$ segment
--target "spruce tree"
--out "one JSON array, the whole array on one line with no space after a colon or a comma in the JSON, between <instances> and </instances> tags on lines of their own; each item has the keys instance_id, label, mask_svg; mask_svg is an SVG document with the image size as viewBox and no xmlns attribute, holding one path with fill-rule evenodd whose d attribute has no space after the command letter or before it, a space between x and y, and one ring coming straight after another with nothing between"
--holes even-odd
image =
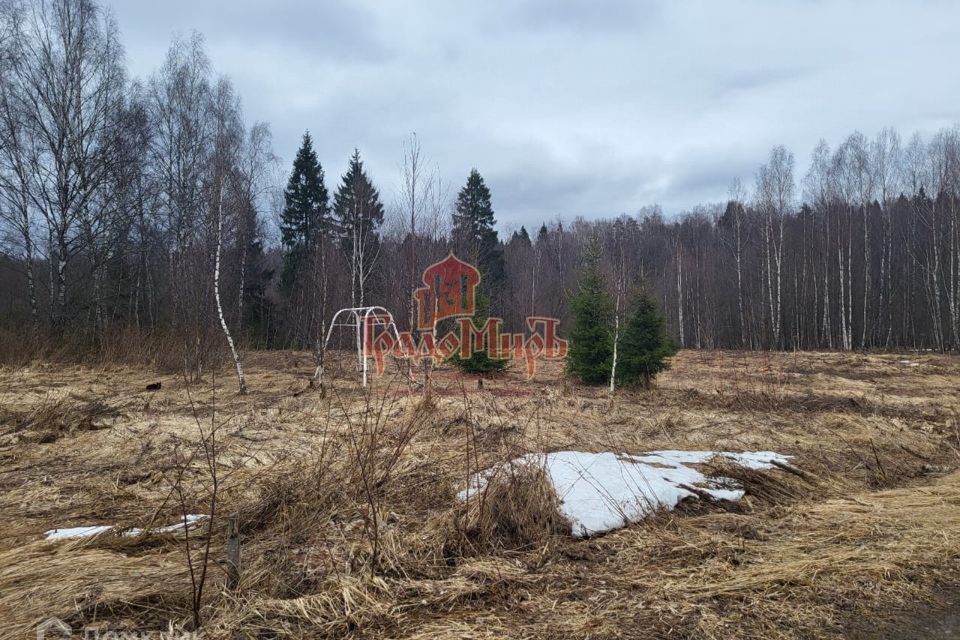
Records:
<instances>
[{"instance_id":1,"label":"spruce tree","mask_svg":"<svg viewBox=\"0 0 960 640\"><path fill-rule=\"evenodd\" d=\"M486 350L472 352L470 357L466 359L461 358L457 352L452 355L447 360L462 371L475 374L498 373L505 371L509 364L509 360L505 358L491 358ZM482 330L489 317L489 301L484 293L479 288L476 293L475 306L476 310L473 318L473 322L477 329Z\"/></svg>"},{"instance_id":2,"label":"spruce tree","mask_svg":"<svg viewBox=\"0 0 960 640\"><path fill-rule=\"evenodd\" d=\"M601 248L599 238L595 235L587 246L584 265L579 277L577 292L570 298L570 306L573 317L573 328L569 337L570 345L566 360L567 373L584 383L594 385L608 383L611 374L613 350L612 326L614 310L601 267Z\"/></svg>"},{"instance_id":3,"label":"spruce tree","mask_svg":"<svg viewBox=\"0 0 960 640\"><path fill-rule=\"evenodd\" d=\"M465 185L459 192L453 217L453 228L452 235L454 244L462 259L472 261L480 271L490 294L495 293L495 289L503 284L505 277L505 262L495 226L496 222L491 202L491 194L482 177L476 169L472 169Z\"/></svg>"},{"instance_id":4,"label":"spruce tree","mask_svg":"<svg viewBox=\"0 0 960 640\"><path fill-rule=\"evenodd\" d=\"M616 377L618 384L627 385L638 382L648 389L655 375L669 367L667 359L677 351L673 341L666 333L666 321L652 296L644 289L633 303L631 314L619 343Z\"/></svg>"},{"instance_id":5,"label":"spruce tree","mask_svg":"<svg viewBox=\"0 0 960 640\"><path fill-rule=\"evenodd\" d=\"M335 195L333 208L335 232L344 253L350 262L352 289L352 306L363 306L366 290L366 283L372 272L379 256L380 242L378 231L384 220L384 209L377 190L365 172L358 150L355 149L346 172Z\"/></svg>"},{"instance_id":6,"label":"spruce tree","mask_svg":"<svg viewBox=\"0 0 960 640\"><path fill-rule=\"evenodd\" d=\"M281 214L280 230L282 243L285 249L284 261L281 282L285 289L292 285L316 244L330 228L328 193L324 183L324 173L313 148L311 135L307 132L297 153L284 195L284 207Z\"/></svg>"},{"instance_id":7,"label":"spruce tree","mask_svg":"<svg viewBox=\"0 0 960 640\"><path fill-rule=\"evenodd\" d=\"M505 281L505 261L496 230L490 192L483 179L476 169L471 169L466 185L459 191L453 218L453 242L461 258L474 264L481 273L481 281L476 292L474 323L481 330L489 316L493 297L498 296ZM467 373L483 373L504 371L509 363L506 359L490 358L486 351L476 351L467 359L462 359L455 353L448 361Z\"/></svg>"},{"instance_id":8,"label":"spruce tree","mask_svg":"<svg viewBox=\"0 0 960 640\"><path fill-rule=\"evenodd\" d=\"M515 245L515 243L521 246L530 247L532 244L530 236L524 226L521 226L520 230L513 233L510 240L510 245Z\"/></svg>"}]
</instances>

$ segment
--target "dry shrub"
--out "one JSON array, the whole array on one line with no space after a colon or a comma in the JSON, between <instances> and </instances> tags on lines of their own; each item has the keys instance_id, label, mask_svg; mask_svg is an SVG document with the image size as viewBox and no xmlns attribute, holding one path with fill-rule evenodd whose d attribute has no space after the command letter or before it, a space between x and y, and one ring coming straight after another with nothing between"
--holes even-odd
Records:
<instances>
[{"instance_id":1,"label":"dry shrub","mask_svg":"<svg viewBox=\"0 0 960 640\"><path fill-rule=\"evenodd\" d=\"M393 608L391 603L395 598L388 583L384 579L373 576L335 576L317 585L313 593L290 598L256 598L250 601L239 600L216 619L205 631L210 637L251 638L278 637L300 638L304 637L341 638L350 632L378 625L389 625Z\"/></svg>"},{"instance_id":2,"label":"dry shrub","mask_svg":"<svg viewBox=\"0 0 960 640\"><path fill-rule=\"evenodd\" d=\"M302 535L316 527L318 518L338 509L349 502L348 488L334 477L340 465L326 463L323 459L300 463L296 468L281 469L263 478L259 486L257 498L242 507L239 513L240 533L251 534L268 530L287 530L293 535Z\"/></svg>"},{"instance_id":3,"label":"dry shrub","mask_svg":"<svg viewBox=\"0 0 960 640\"><path fill-rule=\"evenodd\" d=\"M338 464L328 464L315 461L297 469L286 469L262 480L257 498L238 510L239 529L243 539L256 541L252 549L244 555L256 554L244 569L243 582L258 593L281 598L297 597L317 588L325 573L316 566L313 549L326 545L325 537L336 531L338 522L352 520L356 511L349 489L336 475L344 469Z\"/></svg>"},{"instance_id":4,"label":"dry shrub","mask_svg":"<svg viewBox=\"0 0 960 640\"><path fill-rule=\"evenodd\" d=\"M821 496L834 493L835 483L825 479L807 474L803 478L776 470L758 470L736 464L728 459L719 456L712 459L705 470L710 476L732 479L738 487L744 489L745 495L759 500L768 505L788 504L805 498ZM736 506L740 503L732 503Z\"/></svg>"},{"instance_id":5,"label":"dry shrub","mask_svg":"<svg viewBox=\"0 0 960 640\"><path fill-rule=\"evenodd\" d=\"M417 537L423 530L423 511L447 506L451 503L450 476L430 459L430 454L407 455L415 439L430 421L430 412L419 406L408 411L364 397L359 407L340 405L347 424L336 430L328 423L320 426L324 437L308 461L277 470L259 479L256 497L238 510L241 534L259 539L257 563L262 580L255 586L261 593L276 597L297 597L322 588L331 575L364 572L391 574L418 572L422 553L435 558L438 545L433 541L410 544L398 541L410 531ZM432 450L432 443L421 445Z\"/></svg>"},{"instance_id":6,"label":"dry shrub","mask_svg":"<svg viewBox=\"0 0 960 640\"><path fill-rule=\"evenodd\" d=\"M108 330L100 337L82 332L73 332L62 335L41 335L39 342L28 332L0 329L0 365L24 366L38 359L48 362L97 366L128 366L145 367L166 373L181 373L185 370L197 374L220 367L226 360L226 348L220 336L215 333L204 335L199 339L168 330L140 330L129 327Z\"/></svg>"},{"instance_id":7,"label":"dry shrub","mask_svg":"<svg viewBox=\"0 0 960 640\"><path fill-rule=\"evenodd\" d=\"M832 393L820 393L809 390L788 392L778 389L752 389L746 388L718 389L713 393L691 388L676 392L670 392L687 405L730 411L751 413L850 414L862 416L879 416L889 418L938 418L946 413L940 408L928 406L897 405L879 402L859 394L840 395Z\"/></svg>"},{"instance_id":8,"label":"dry shrub","mask_svg":"<svg viewBox=\"0 0 960 640\"><path fill-rule=\"evenodd\" d=\"M25 332L7 329L0 329L0 364L8 365L16 367L26 365L38 355L39 347L30 335Z\"/></svg>"},{"instance_id":9,"label":"dry shrub","mask_svg":"<svg viewBox=\"0 0 960 640\"><path fill-rule=\"evenodd\" d=\"M498 550L516 550L538 545L558 535L569 535L572 526L560 511L560 501L545 468L536 464L515 463L501 465L477 494L471 496L458 515L457 529L462 541L461 553L465 555L471 552Z\"/></svg>"},{"instance_id":10,"label":"dry shrub","mask_svg":"<svg viewBox=\"0 0 960 640\"><path fill-rule=\"evenodd\" d=\"M64 345L58 348L58 354L51 359L81 363L94 363L102 366L109 365L145 367L164 373L188 373L193 380L200 380L205 371L216 370L227 361L226 348L221 336L205 331L199 336L189 335L170 330L139 330L131 328L122 328L108 331L105 337L95 344Z\"/></svg>"},{"instance_id":11,"label":"dry shrub","mask_svg":"<svg viewBox=\"0 0 960 640\"><path fill-rule=\"evenodd\" d=\"M189 588L185 569L177 554L161 556L154 555L131 557L121 553L60 543L37 542L0 553L0 609L3 613L4 637L33 637L34 625L53 615L76 627L103 618L117 623L123 621L140 630L156 628L158 610L175 616L177 611L185 616L189 608Z\"/></svg>"},{"instance_id":12,"label":"dry shrub","mask_svg":"<svg viewBox=\"0 0 960 640\"><path fill-rule=\"evenodd\" d=\"M19 411L4 409L0 417L0 425L5 426L4 435L12 435L18 440L40 443L48 443L53 442L71 433L109 428L111 424L108 420L119 416L119 411L100 400L80 401L68 398L48 399L34 409L27 411Z\"/></svg>"},{"instance_id":13,"label":"dry shrub","mask_svg":"<svg viewBox=\"0 0 960 640\"><path fill-rule=\"evenodd\" d=\"M147 367L165 373L182 373L186 370L190 371L216 369L225 362L225 346L219 342L208 338L203 340L191 340L184 336L171 331L142 331L126 328L111 332L102 342L100 347L86 354L76 353L76 361L83 362L92 360L102 365L115 365Z\"/></svg>"}]
</instances>

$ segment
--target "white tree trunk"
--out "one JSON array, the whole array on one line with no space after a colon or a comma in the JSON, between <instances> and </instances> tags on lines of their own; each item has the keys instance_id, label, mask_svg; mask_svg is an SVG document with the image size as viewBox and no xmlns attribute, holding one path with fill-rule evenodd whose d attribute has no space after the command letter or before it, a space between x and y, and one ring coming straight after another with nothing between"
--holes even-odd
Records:
<instances>
[{"instance_id":1,"label":"white tree trunk","mask_svg":"<svg viewBox=\"0 0 960 640\"><path fill-rule=\"evenodd\" d=\"M609 393L611 397L614 393L616 384L616 371L618 360L618 346L620 334L620 317L622 300L624 293L624 261L621 243L620 250L620 261L618 267L618 271L615 308L615 321L613 343L612 364L609 385Z\"/></svg>"},{"instance_id":2,"label":"white tree trunk","mask_svg":"<svg viewBox=\"0 0 960 640\"><path fill-rule=\"evenodd\" d=\"M744 308L743 286L742 277L742 247L741 224L740 214L738 210L736 222L736 250L735 259L737 275L737 284L738 306L740 329L741 343L741 347L745 348L747 343L746 336L746 326Z\"/></svg>"},{"instance_id":3,"label":"white tree trunk","mask_svg":"<svg viewBox=\"0 0 960 640\"><path fill-rule=\"evenodd\" d=\"M680 244L678 242L677 253L677 273L678 311L679 339L681 348L685 346L683 310L684 303L683 296L683 284L682 261L682 252Z\"/></svg>"},{"instance_id":4,"label":"white tree trunk","mask_svg":"<svg viewBox=\"0 0 960 640\"><path fill-rule=\"evenodd\" d=\"M239 384L239 394L247 394L247 389L244 374L240 357L224 315L221 301L220 288L220 275L222 244L223 214L222 193L217 202L217 226L214 275L214 288L215 300L220 323L228 344L234 361Z\"/></svg>"}]
</instances>

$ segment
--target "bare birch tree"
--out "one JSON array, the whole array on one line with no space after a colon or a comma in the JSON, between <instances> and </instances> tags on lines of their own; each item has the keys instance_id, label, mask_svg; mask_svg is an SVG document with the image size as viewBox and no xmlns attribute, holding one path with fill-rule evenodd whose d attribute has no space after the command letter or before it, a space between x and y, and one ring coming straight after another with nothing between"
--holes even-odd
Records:
<instances>
[{"instance_id":1,"label":"bare birch tree","mask_svg":"<svg viewBox=\"0 0 960 640\"><path fill-rule=\"evenodd\" d=\"M768 163L760 168L757 177L757 189L758 205L764 216L764 238L766 275L769 311L769 321L773 348L779 348L782 344L781 340L783 323L782 312L783 255L785 217L793 203L794 183L793 174L794 156L782 146L776 146L771 152Z\"/></svg>"},{"instance_id":2,"label":"bare birch tree","mask_svg":"<svg viewBox=\"0 0 960 640\"><path fill-rule=\"evenodd\" d=\"M17 92L22 89L15 80L14 69L20 52L12 44L23 17L13 4L0 6L0 217L20 238L30 306L32 334L35 340L39 340L40 325L39 310L34 269L35 256L31 202L31 167L35 165L34 149L30 138L24 96Z\"/></svg>"},{"instance_id":3,"label":"bare birch tree","mask_svg":"<svg viewBox=\"0 0 960 640\"><path fill-rule=\"evenodd\" d=\"M117 138L114 134L121 112L126 83L117 25L90 0L40 0L27 8L12 37L19 54L10 59L8 80L15 88L6 95L16 102L10 108L18 112L22 127L31 144L28 193L31 205L35 206L46 221L51 252L51 314L56 325L61 329L67 294L67 264L82 248L89 235L78 233L80 221L97 215L89 209L109 180L116 157Z\"/></svg>"},{"instance_id":4,"label":"bare birch tree","mask_svg":"<svg viewBox=\"0 0 960 640\"><path fill-rule=\"evenodd\" d=\"M212 160L213 174L209 188L210 192L213 223L215 228L214 241L215 246L214 253L213 282L215 303L220 325L231 353L237 375L240 395L248 391L239 352L228 325L224 312L221 295L221 264L223 253L224 237L225 203L228 189L237 183L235 177L238 148L242 139L242 132L237 113L238 109L232 87L227 80L221 80L216 87L211 105L214 122L213 155ZM238 193L234 192L231 201L236 205Z\"/></svg>"}]
</instances>

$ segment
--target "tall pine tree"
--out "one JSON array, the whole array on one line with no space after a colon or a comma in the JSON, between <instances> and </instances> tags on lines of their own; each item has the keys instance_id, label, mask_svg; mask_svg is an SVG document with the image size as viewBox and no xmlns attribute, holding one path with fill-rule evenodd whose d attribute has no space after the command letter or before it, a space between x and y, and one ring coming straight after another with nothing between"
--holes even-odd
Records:
<instances>
[{"instance_id":1,"label":"tall pine tree","mask_svg":"<svg viewBox=\"0 0 960 640\"><path fill-rule=\"evenodd\" d=\"M284 205L280 222L281 237L285 252L281 283L286 288L292 286L316 245L331 228L328 193L324 183L324 173L313 148L311 136L306 132L293 164L293 169L284 193Z\"/></svg>"},{"instance_id":2,"label":"tall pine tree","mask_svg":"<svg viewBox=\"0 0 960 640\"><path fill-rule=\"evenodd\" d=\"M453 220L452 238L459 255L462 259L473 262L480 271L489 295L495 293L495 289L503 284L505 277L505 262L495 226L496 221L491 203L491 194L482 177L476 169L472 169L465 185L458 193Z\"/></svg>"},{"instance_id":3,"label":"tall pine tree","mask_svg":"<svg viewBox=\"0 0 960 640\"><path fill-rule=\"evenodd\" d=\"M502 287L505 283L505 260L496 229L490 191L478 171L472 168L464 187L459 191L453 216L452 240L459 256L463 259L474 264L481 273L481 281L476 294L476 311L473 318L475 326L482 328L490 314L492 300L500 297ZM450 358L451 363L469 373L486 373L503 371L507 366L508 360L490 358L486 351L473 352L469 359L461 359L457 354Z\"/></svg>"},{"instance_id":4,"label":"tall pine tree","mask_svg":"<svg viewBox=\"0 0 960 640\"><path fill-rule=\"evenodd\" d=\"M566 360L567 372L584 383L594 385L608 383L611 374L613 351L612 327L614 310L601 267L601 244L598 236L594 235L586 249L584 267L580 275L577 292L569 299L573 320L573 328L569 338L570 345Z\"/></svg>"},{"instance_id":5,"label":"tall pine tree","mask_svg":"<svg viewBox=\"0 0 960 640\"><path fill-rule=\"evenodd\" d=\"M379 258L380 242L378 231L384 220L384 209L376 189L364 170L359 151L355 150L335 195L333 209L337 236L342 250L350 265L352 306L364 306L370 277Z\"/></svg>"}]
</instances>

